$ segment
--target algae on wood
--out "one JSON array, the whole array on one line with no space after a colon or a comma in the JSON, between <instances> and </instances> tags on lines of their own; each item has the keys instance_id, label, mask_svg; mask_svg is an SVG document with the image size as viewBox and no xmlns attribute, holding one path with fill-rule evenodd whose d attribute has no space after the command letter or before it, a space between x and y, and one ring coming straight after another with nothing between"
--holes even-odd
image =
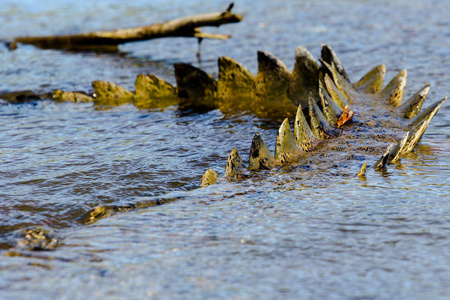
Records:
<instances>
[{"instance_id":1,"label":"algae on wood","mask_svg":"<svg viewBox=\"0 0 450 300\"><path fill-rule=\"evenodd\" d=\"M177 81L178 97L181 99L179 104L183 107L199 107L216 108L217 84L216 80L204 71L189 64L182 63L174 64L176 81Z\"/></svg>"},{"instance_id":2,"label":"algae on wood","mask_svg":"<svg viewBox=\"0 0 450 300\"><path fill-rule=\"evenodd\" d=\"M256 77L244 66L230 58L226 57L221 57L218 59L219 77L217 85L217 95L220 109L225 111L230 110L236 111L240 110L244 111L251 110L254 105L254 101L256 92Z\"/></svg>"},{"instance_id":3,"label":"algae on wood","mask_svg":"<svg viewBox=\"0 0 450 300\"><path fill-rule=\"evenodd\" d=\"M286 117L294 116L297 108L289 98L288 93L291 76L291 72L284 63L272 54L266 51L257 51L258 67L258 72L256 78L255 113L259 116L265 118L272 118L277 117L283 119Z\"/></svg>"},{"instance_id":4,"label":"algae on wood","mask_svg":"<svg viewBox=\"0 0 450 300\"><path fill-rule=\"evenodd\" d=\"M164 108L170 106L177 105L179 101L177 97L177 89L170 84L164 80L158 77L151 74L143 75L145 74L141 74L137 76L135 83L135 94L134 105L140 109L147 109Z\"/></svg>"},{"instance_id":5,"label":"algae on wood","mask_svg":"<svg viewBox=\"0 0 450 300\"><path fill-rule=\"evenodd\" d=\"M56 101L65 102L74 102L78 103L83 102L93 102L94 98L87 94L83 92L68 92L60 90L55 90L52 95L54 100Z\"/></svg>"},{"instance_id":6,"label":"algae on wood","mask_svg":"<svg viewBox=\"0 0 450 300\"><path fill-rule=\"evenodd\" d=\"M122 87L112 83L104 81L93 81L92 85L94 89L94 94L95 98L94 103L100 106L116 106L129 103L132 103L134 98L134 94L130 91Z\"/></svg>"}]
</instances>

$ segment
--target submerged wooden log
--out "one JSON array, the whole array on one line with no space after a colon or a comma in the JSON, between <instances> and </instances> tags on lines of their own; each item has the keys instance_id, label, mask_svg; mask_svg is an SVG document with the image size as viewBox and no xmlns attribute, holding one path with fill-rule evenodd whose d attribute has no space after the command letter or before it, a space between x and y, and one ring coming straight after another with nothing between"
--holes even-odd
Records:
<instances>
[{"instance_id":1,"label":"submerged wooden log","mask_svg":"<svg viewBox=\"0 0 450 300\"><path fill-rule=\"evenodd\" d=\"M0 92L0 100L4 100L7 102L5 103L17 104L29 102L32 102L45 99L50 98L50 93L39 94L34 92L30 90L23 90L25 91L4 92Z\"/></svg>"},{"instance_id":2,"label":"submerged wooden log","mask_svg":"<svg viewBox=\"0 0 450 300\"><path fill-rule=\"evenodd\" d=\"M180 100L179 104L183 107L192 107L212 109L216 108L217 88L217 81L204 71L188 64L180 63L174 65L176 81L177 81L178 96Z\"/></svg>"},{"instance_id":3,"label":"submerged wooden log","mask_svg":"<svg viewBox=\"0 0 450 300\"><path fill-rule=\"evenodd\" d=\"M345 160L346 167L349 160L365 160L365 154L374 155L385 142L396 141L386 149L376 163L370 166L365 161L356 175L364 181L367 169L382 171L391 164L398 164L403 156L414 150L433 118L446 101L446 97L420 112L430 87L429 83L402 104L406 80L406 70L402 71L383 88L385 69L382 65L373 69L356 83L352 83L347 77L342 65L332 49L325 44L326 49L322 51L326 56L320 60L323 64L320 69L305 48L298 48L294 76L281 61L268 52L258 52L258 73L256 77L243 66L227 57L219 58L219 80L217 81L205 72L188 64L175 64L176 88L153 75L138 75L135 93L110 83L97 81L93 83L97 104L106 104L97 98L109 101L109 105L133 102L136 106L140 101L157 104L159 98L161 107L165 107L164 100L168 98L181 107L186 104L204 106L214 109L228 109L238 102L241 110L250 111L259 117L266 117L278 113L288 117L292 112L290 106L297 107L293 133L287 117L279 128L273 156L259 133L255 134L251 144L247 168L236 147L228 157L224 176L227 181L236 181L253 178L255 183L262 178L260 170L272 170L268 174L273 175L277 170L284 172L294 170L291 166L296 163L299 176L295 176L288 180L302 180L303 172L313 168L318 169L316 164L326 160L315 160L322 157L333 163L332 169L343 169L339 164ZM83 215L79 221L88 224L117 212L158 205L175 201L178 197L154 199L123 206L100 206ZM200 187L205 187L221 182L219 174L209 168L203 175ZM303 97L292 97L304 94L309 93L306 107L302 107ZM342 157L342 151L352 152L348 156ZM376 144L367 146L366 139ZM334 172L332 176L346 176ZM68 94L66 98L72 101L72 95ZM316 91L318 100L313 96ZM307 80L301 76L309 76Z\"/></svg>"},{"instance_id":4,"label":"submerged wooden log","mask_svg":"<svg viewBox=\"0 0 450 300\"><path fill-rule=\"evenodd\" d=\"M201 14L179 18L163 23L159 23L147 26L124 29L119 29L111 31L102 31L80 34L57 36L23 37L15 38L10 45L10 49L15 49L18 43L31 44L44 49L58 49L81 50L104 49L112 50L117 49L118 45L130 42L149 40L151 39L169 37L195 37L201 39L205 38L216 39L228 39L231 35L215 34L201 32L197 27L212 26L218 27L222 25L240 22L243 18L241 15L230 13L234 3L231 3L225 12L221 12Z\"/></svg>"},{"instance_id":5,"label":"submerged wooden log","mask_svg":"<svg viewBox=\"0 0 450 300\"><path fill-rule=\"evenodd\" d=\"M55 101L66 102L74 102L78 103L87 102L93 102L94 98L91 96L83 92L67 92L60 90L55 90L52 96Z\"/></svg>"},{"instance_id":6,"label":"submerged wooden log","mask_svg":"<svg viewBox=\"0 0 450 300\"><path fill-rule=\"evenodd\" d=\"M297 48L295 72L296 76L278 59L269 52L258 51L258 73L255 77L247 68L227 57L218 59L219 71L218 81L204 71L189 64L175 64L176 87L151 74L138 76L135 83L136 91L133 92L112 83L101 81L93 81L94 92L92 97L77 92L69 93L57 90L53 94L54 100L67 101L88 101L92 98L96 105L106 108L127 103L132 103L140 108L163 108L167 106L178 105L181 110L186 109L220 109L226 112L237 104L239 110L253 113L260 118L270 118L274 120L292 115L294 106L296 113L293 134L286 118L279 130L274 155L269 150L259 133L255 134L250 150L248 169L244 164L236 148L231 153L228 160L225 175L226 180L239 180L250 176L246 171L268 170L289 164L307 156L312 156L311 152L341 136L356 137L358 131L371 132L377 124L392 130L390 135L383 130L375 136L374 141L384 140L397 142L390 146L371 168L379 170L390 164L397 163L403 155L412 151L423 135L431 120L447 99L436 102L425 110L419 111L429 91L430 85L426 85L402 104L406 81L406 70L402 71L382 89L386 67L380 66L373 69L355 84L343 75L344 70L333 50L325 44L328 63L323 57L320 61L324 64L319 68L307 50L301 47ZM210 170L204 176L202 187L217 182L218 174ZM295 105L296 101L303 102L303 97L295 97L309 91L307 106ZM332 151L343 151L347 145L342 147L336 146L332 147ZM402 130L406 132L399 141L398 132ZM358 151L367 151L367 146L361 146ZM351 131L352 123L356 123L355 130ZM355 140L365 140L364 136Z\"/></svg>"},{"instance_id":7,"label":"submerged wooden log","mask_svg":"<svg viewBox=\"0 0 450 300\"><path fill-rule=\"evenodd\" d=\"M257 51L258 67L258 72L256 78L255 111L256 114L264 118L270 118L283 116L282 120L286 117L293 117L295 114L297 106L293 103L289 97L289 86L292 76L292 72L288 69L284 63L272 54L266 51Z\"/></svg>"},{"instance_id":8,"label":"submerged wooden log","mask_svg":"<svg viewBox=\"0 0 450 300\"><path fill-rule=\"evenodd\" d=\"M226 111L252 111L254 106L256 91L256 77L244 66L228 57L220 57L218 60L218 66L219 72L218 76L217 89L218 104L221 110Z\"/></svg>"},{"instance_id":9,"label":"submerged wooden log","mask_svg":"<svg viewBox=\"0 0 450 300\"><path fill-rule=\"evenodd\" d=\"M385 67L379 66L373 69L358 82L354 84L350 81L334 51L328 45L324 45L321 69L317 67L313 58L304 48L299 47L296 53L296 65L293 71L298 73L292 82L293 75L283 63L267 52L258 52L259 69L256 79L256 88L255 101L258 105L268 103L264 108L279 111L276 107L287 98L294 104L299 101L293 135L287 118L282 124L278 132L274 157L258 132L254 135L250 149L248 170L255 176L255 171L273 169L305 158L311 162L312 150L323 151L318 157L332 157L322 149L317 149L319 145L329 143L331 139L344 140L338 136L346 136L360 145L365 136L357 134L374 130L376 125L384 125L391 133L387 135L385 129L378 130L381 134L374 134L374 141L378 142L380 138L388 141L391 135L396 142L387 148L379 159L371 168L378 171L383 169L390 164L397 164L403 155L413 150L421 138L431 120L447 99L436 102L425 110L418 113L427 95L429 88L428 83L402 105L402 101L406 82L406 70L402 71L382 89ZM336 152L350 150L351 142L344 141L343 146L335 145L327 149ZM349 109L349 105L362 110L352 132L351 127L354 111ZM230 163L231 154L226 169L226 180L234 180L245 178L242 176L227 176L234 169ZM303 114L302 104L305 92L309 92L307 114L308 118ZM356 176L364 180L368 163L364 162ZM353 151L364 152L368 151L366 146L353 147ZM286 97L287 83L290 79L292 84L290 86L290 97ZM357 155L351 154L344 160L355 159L361 160ZM232 76L227 79L227 86L234 86ZM398 140L400 128L407 132ZM240 79L236 78L234 84L238 84ZM313 95L316 91L319 102ZM234 147L232 154L238 152ZM262 115L256 109L255 114ZM404 121L399 121L397 117L401 117ZM246 171L239 168L241 174ZM243 87L238 85L238 91ZM284 114L289 115L289 111Z\"/></svg>"},{"instance_id":10,"label":"submerged wooden log","mask_svg":"<svg viewBox=\"0 0 450 300\"><path fill-rule=\"evenodd\" d=\"M100 106L116 106L128 103L132 103L134 98L134 94L124 88L112 83L104 81L93 81L92 85L94 89L94 94L95 98L94 103Z\"/></svg>"},{"instance_id":11,"label":"submerged wooden log","mask_svg":"<svg viewBox=\"0 0 450 300\"><path fill-rule=\"evenodd\" d=\"M145 74L141 74L136 77L135 87L136 91L135 92L134 105L140 109L147 109L164 108L169 106L178 105L177 89L170 84L164 80L158 77L151 74L143 75Z\"/></svg>"}]
</instances>

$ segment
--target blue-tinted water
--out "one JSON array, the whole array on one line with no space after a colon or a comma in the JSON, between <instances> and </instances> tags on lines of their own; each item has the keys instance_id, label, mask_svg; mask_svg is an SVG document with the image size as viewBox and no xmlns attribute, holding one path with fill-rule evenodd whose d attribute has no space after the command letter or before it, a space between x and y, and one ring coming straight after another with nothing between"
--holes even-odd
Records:
<instances>
[{"instance_id":1,"label":"blue-tinted water","mask_svg":"<svg viewBox=\"0 0 450 300\"><path fill-rule=\"evenodd\" d=\"M183 114L175 107L160 111L140 110L130 104L99 111L91 104L58 103L46 100L28 104L0 106L0 220L2 255L16 243L15 233L22 228L38 226L51 230L62 244L53 251L35 252L22 251L23 256L0 258L0 298L124 298L193 299L223 298L232 299L446 299L450 294L449 184L450 164L449 103L445 104L433 120L415 153L402 160L401 166L391 166L385 174L369 170L365 182L350 175L357 173L360 162L299 166L267 173L263 180L248 180L238 183L223 182L205 189L196 189L205 170L210 167L223 174L227 157L233 147L237 147L245 160L254 134L258 130L272 150L279 124L268 123L250 115L225 115L219 110L201 114ZM132 90L138 73L152 73L174 83L172 64L176 62L192 63L217 76L217 56L230 56L257 73L256 50L271 51L292 69L296 45L306 46L315 57L320 57L320 43L328 43L335 49L354 82L377 64L386 64L388 80L405 67L408 71L406 98L428 82L432 85L425 106L450 94L450 26L447 16L450 6L446 1L325 1L243 1L235 3L234 11L245 16L241 23L204 30L211 32L232 33L234 37L226 41L202 41L200 64L196 58L197 41L193 39L165 39L122 45L119 53L78 53L39 49L24 45L12 52L0 43L0 91L32 90L44 93L56 89L92 91L92 80L109 80ZM103 0L94 3L66 0L62 1L3 1L0 16L1 39L10 40L15 36L75 33L143 25L192 14L224 10L228 4L217 1L135 1L125 4L121 1ZM117 205L152 200L155 195L177 200L167 204L114 215L90 225L82 225L75 219L98 205Z\"/></svg>"}]
</instances>

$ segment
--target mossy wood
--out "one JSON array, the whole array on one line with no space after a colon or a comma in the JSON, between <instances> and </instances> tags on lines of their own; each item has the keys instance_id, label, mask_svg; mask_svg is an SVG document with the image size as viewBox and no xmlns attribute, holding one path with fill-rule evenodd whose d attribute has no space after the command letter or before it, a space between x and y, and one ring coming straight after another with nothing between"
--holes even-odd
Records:
<instances>
[{"instance_id":1,"label":"mossy wood","mask_svg":"<svg viewBox=\"0 0 450 300\"><path fill-rule=\"evenodd\" d=\"M365 163L358 173L359 178L363 178L367 168L382 170L391 164L399 163L400 158L413 150L422 137L431 120L444 103L446 98L436 102L424 110L420 110L431 86L427 84L403 102L407 73L404 69L383 88L386 66L377 66L356 83L350 81L334 51L327 45L322 45L325 56L320 59L321 67L317 66L312 56L304 47L298 47L296 51L296 64L292 73L282 62L269 52L258 51L258 73L256 77L240 64L227 57L218 58L219 76L217 80L199 68L186 64L175 64L176 87L151 74L138 76L135 83L136 92L132 92L112 83L101 81L93 81L94 92L92 97L79 92L65 92L58 90L52 95L56 101L92 101L99 106L106 107L130 103L146 109L178 105L181 110L185 107L194 108L219 109L228 113L230 109L239 112L245 111L273 121L284 120L279 130L274 155L270 151L258 132L254 136L251 144L247 168L236 148L231 152L226 166L225 179L233 181L254 176L260 170L269 170L300 161L318 154L323 157L330 157L324 149L332 151L351 151L350 142L361 145L355 150L382 154L375 164L369 167ZM218 174L209 169L203 178L201 186L205 187L218 181ZM371 143L392 142L383 153L366 143L368 137ZM287 117L295 117L293 134ZM342 145L329 146L332 140L341 141ZM352 153L350 159L359 155Z\"/></svg>"},{"instance_id":2,"label":"mossy wood","mask_svg":"<svg viewBox=\"0 0 450 300\"><path fill-rule=\"evenodd\" d=\"M370 165L366 161L353 173L361 180L366 180L367 168L381 173L390 164L398 164L401 158L413 150L422 137L432 119L445 102L446 98L436 102L424 110L420 110L430 88L428 83L407 100L403 101L407 73L404 69L383 88L385 66L375 67L357 83L352 83L335 53L328 45L322 45L325 56L320 59L323 64L319 68L305 48L299 47L296 52L296 65L292 73L283 63L270 53L258 51L258 76L254 75L243 66L227 57L218 58L219 75L217 80L198 68L185 64L175 64L176 87L153 75L139 75L135 83L136 91L132 92L108 82L94 82L94 102L103 106L132 102L139 107L151 108L155 106L162 108L169 105L206 107L210 109L248 111L261 118L283 119L276 141L274 155L270 151L259 132L255 134L251 143L248 160L244 162L236 147L231 152L227 161L224 176L227 181L237 181L253 177L257 180L261 174L273 172L294 164L313 164L318 167L327 160L339 167L339 162L334 160L339 152L350 153L343 160L365 160L363 153L382 156ZM171 198L136 203L130 206L98 207L84 215L82 222L90 223L110 214L137 208L159 205L176 200ZM219 174L211 169L207 169L199 187L206 187L221 182ZM286 117L294 116L294 132ZM66 101L72 101L76 95L69 95ZM386 148L386 142L392 143Z\"/></svg>"}]
</instances>

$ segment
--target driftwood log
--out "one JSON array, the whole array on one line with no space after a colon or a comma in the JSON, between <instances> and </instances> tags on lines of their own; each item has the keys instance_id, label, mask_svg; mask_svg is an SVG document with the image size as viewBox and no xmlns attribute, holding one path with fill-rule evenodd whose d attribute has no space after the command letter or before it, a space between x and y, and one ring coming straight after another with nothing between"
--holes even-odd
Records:
<instances>
[{"instance_id":1,"label":"driftwood log","mask_svg":"<svg viewBox=\"0 0 450 300\"><path fill-rule=\"evenodd\" d=\"M232 2L225 12L220 12L194 15L176 19L163 23L159 23L147 26L124 29L119 29L111 31L102 31L80 34L57 36L23 37L15 38L10 45L11 50L17 48L17 43L30 44L45 49L89 50L95 49L116 50L118 45L130 42L141 41L166 37L195 37L199 39L199 43L203 38L218 39L228 39L231 35L217 34L213 34L200 31L198 27L212 26L217 27L221 25L240 22L243 18L241 15L231 13L234 4Z\"/></svg>"},{"instance_id":2,"label":"driftwood log","mask_svg":"<svg viewBox=\"0 0 450 300\"><path fill-rule=\"evenodd\" d=\"M331 47L325 44L322 47L321 67L317 65L314 58L306 48L300 46L296 49L294 70L290 72L283 62L267 51L258 51L258 73L255 77L247 68L230 58L222 57L218 59L219 73L218 82L202 70L186 64L175 64L176 88L153 75L138 75L133 103L139 98L139 107L153 108L160 103L162 108L166 103L160 101L165 98L172 100L167 105L176 104L178 99L178 105L214 107L226 112L236 104L238 110L251 112L260 117L266 118L271 115L283 118L276 140L274 154L270 151L261 134L257 132L252 139L248 160L244 161L236 147L231 150L222 177L212 169L206 170L200 184L201 188L227 181L235 182L252 178L250 184L266 181L265 177L274 176L276 184L288 184L310 175L325 172L330 176L352 176L344 170L358 166L359 171L354 175L362 181L366 181L366 171L370 169L389 177L386 171L389 165L398 165L401 158L413 151L433 118L446 101L446 96L424 110L420 111L431 85L426 84L407 100L403 102L407 73L404 69L383 88L386 69L384 65L376 66L357 82L351 82L338 58ZM96 207L79 218L82 223L89 224L117 213L159 205L176 201L176 197L158 197L122 205L104 205ZM102 106L117 104L119 99L128 104L132 93L110 83L94 82L95 96L92 100ZM375 164L369 165L366 160L367 156L379 156ZM293 115L290 120L294 120L293 132L289 120L283 117ZM297 92L307 96L298 97ZM391 143L383 152L387 142ZM294 174L284 178L288 173Z\"/></svg>"}]
</instances>

